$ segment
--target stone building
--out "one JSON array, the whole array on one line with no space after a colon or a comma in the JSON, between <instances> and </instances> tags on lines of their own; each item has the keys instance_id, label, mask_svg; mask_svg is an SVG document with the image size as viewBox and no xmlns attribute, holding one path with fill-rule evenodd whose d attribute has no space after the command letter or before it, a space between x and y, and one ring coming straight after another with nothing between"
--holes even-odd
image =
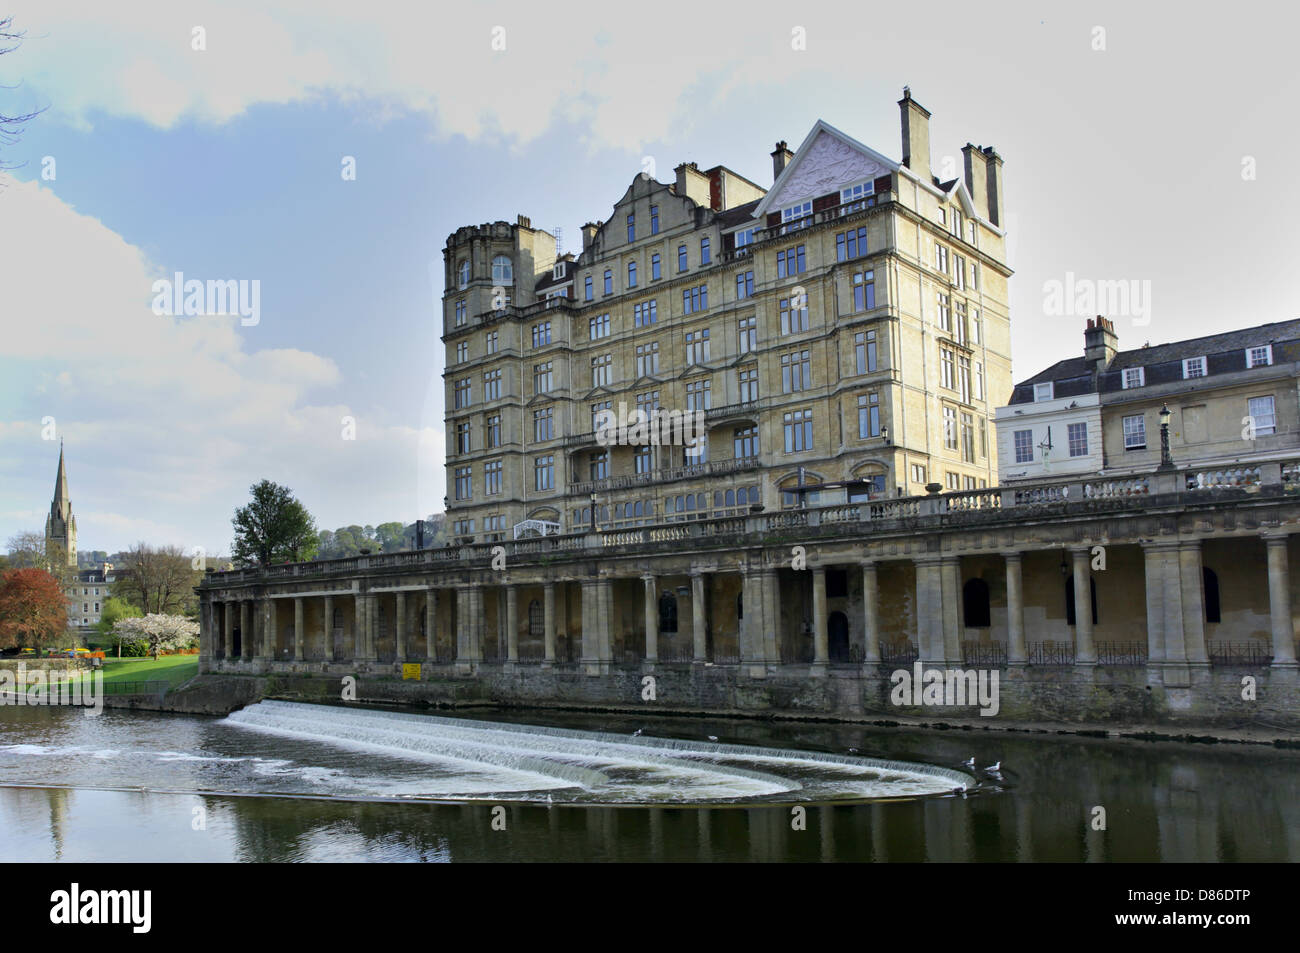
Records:
<instances>
[{"instance_id":1,"label":"stone building","mask_svg":"<svg viewBox=\"0 0 1300 953\"><path fill-rule=\"evenodd\" d=\"M502 540L519 524L570 531L595 523L627 527L815 503L826 484L853 501L917 493L932 480L953 489L977 489L996 481L990 396L1011 389L1001 157L990 147L964 147L965 178L942 182L931 172L928 112L906 91L901 101L903 161L892 160L819 120L794 153L781 141L772 155L774 182L766 190L723 166L679 165L670 184L637 174L606 221L584 225L582 254L557 257L554 236L532 228L527 218L460 229L446 240L444 297L448 518L454 536L466 540ZM601 440L601 412L623 419L656 412L702 416L704 437L694 444Z\"/></svg>"}]
</instances>

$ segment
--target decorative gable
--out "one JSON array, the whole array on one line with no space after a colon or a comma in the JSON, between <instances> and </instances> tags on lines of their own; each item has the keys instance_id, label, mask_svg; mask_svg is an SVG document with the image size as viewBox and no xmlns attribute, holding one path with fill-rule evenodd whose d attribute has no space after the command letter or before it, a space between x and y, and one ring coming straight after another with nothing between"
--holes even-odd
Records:
<instances>
[{"instance_id":1,"label":"decorative gable","mask_svg":"<svg viewBox=\"0 0 1300 953\"><path fill-rule=\"evenodd\" d=\"M895 163L819 120L807 139L755 211L756 217L775 212L797 203L811 202L822 196L833 193L837 196L842 188L888 175L900 167Z\"/></svg>"}]
</instances>

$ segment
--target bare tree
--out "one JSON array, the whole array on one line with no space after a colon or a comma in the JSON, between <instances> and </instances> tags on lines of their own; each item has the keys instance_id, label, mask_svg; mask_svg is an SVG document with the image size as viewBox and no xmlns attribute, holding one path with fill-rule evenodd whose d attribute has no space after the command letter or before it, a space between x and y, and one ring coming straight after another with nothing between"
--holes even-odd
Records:
<instances>
[{"instance_id":1,"label":"bare tree","mask_svg":"<svg viewBox=\"0 0 1300 953\"><path fill-rule=\"evenodd\" d=\"M119 568L125 571L113 584L113 594L140 609L146 614L183 614L191 610L196 599L193 589L201 576L192 568L190 560L178 546L151 547L141 542L125 553L126 560Z\"/></svg>"},{"instance_id":2,"label":"bare tree","mask_svg":"<svg viewBox=\"0 0 1300 953\"><path fill-rule=\"evenodd\" d=\"M9 550L8 565L12 568L39 568L51 573L65 590L71 585L76 576L76 569L67 564L67 552L60 544L47 542L44 533L35 531L22 531L9 538L7 545Z\"/></svg>"},{"instance_id":3,"label":"bare tree","mask_svg":"<svg viewBox=\"0 0 1300 953\"><path fill-rule=\"evenodd\" d=\"M31 112L13 115L0 112L0 145L12 145L16 143L26 123L44 111L44 108ZM0 55L11 53L18 49L26 35L26 31L16 29L13 24L12 17L2 17L0 21ZM0 160L0 169L13 168Z\"/></svg>"}]
</instances>

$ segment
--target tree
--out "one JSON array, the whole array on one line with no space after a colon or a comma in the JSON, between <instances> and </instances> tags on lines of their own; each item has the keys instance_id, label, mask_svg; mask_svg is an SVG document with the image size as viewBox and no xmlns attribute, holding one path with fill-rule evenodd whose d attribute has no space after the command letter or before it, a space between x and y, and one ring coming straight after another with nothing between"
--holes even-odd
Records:
<instances>
[{"instance_id":1,"label":"tree","mask_svg":"<svg viewBox=\"0 0 1300 953\"><path fill-rule=\"evenodd\" d=\"M126 618L137 618L142 616L141 610L136 606L116 597L109 597L104 603L97 629L104 642L116 645L119 659L122 653L122 640L115 635L113 630L117 622Z\"/></svg>"},{"instance_id":2,"label":"tree","mask_svg":"<svg viewBox=\"0 0 1300 953\"><path fill-rule=\"evenodd\" d=\"M141 542L125 553L120 567L123 571L113 586L113 595L147 613L185 613L198 604L193 589L198 583L200 575L193 570L190 559L176 546L153 547Z\"/></svg>"},{"instance_id":3,"label":"tree","mask_svg":"<svg viewBox=\"0 0 1300 953\"><path fill-rule=\"evenodd\" d=\"M33 568L45 570L55 576L62 588L66 589L73 584L76 574L75 568L68 566L66 549L60 544L48 542L43 532L31 531L22 531L9 538L7 545L9 552L8 564L13 568Z\"/></svg>"},{"instance_id":4,"label":"tree","mask_svg":"<svg viewBox=\"0 0 1300 953\"><path fill-rule=\"evenodd\" d=\"M309 559L316 553L319 543L314 519L299 500L294 498L290 489L264 479L250 488L251 503L236 510L232 523L235 533L232 555L239 565L268 565L274 562L295 562Z\"/></svg>"},{"instance_id":5,"label":"tree","mask_svg":"<svg viewBox=\"0 0 1300 953\"><path fill-rule=\"evenodd\" d=\"M36 568L9 569L0 575L0 646L37 648L54 643L66 636L68 623L66 598L57 578L44 570Z\"/></svg>"},{"instance_id":6,"label":"tree","mask_svg":"<svg viewBox=\"0 0 1300 953\"><path fill-rule=\"evenodd\" d=\"M16 143L25 123L39 115L44 109L24 114L10 115L0 112L0 145L11 145ZM2 17L0 21L0 55L11 53L19 47L25 35L25 31L18 30L13 26L12 17ZM0 161L0 168L6 168L5 164Z\"/></svg>"},{"instance_id":7,"label":"tree","mask_svg":"<svg viewBox=\"0 0 1300 953\"><path fill-rule=\"evenodd\" d=\"M375 536L384 552L397 552L405 548L405 541L403 537L403 524L399 522L386 522L375 527Z\"/></svg>"},{"instance_id":8,"label":"tree","mask_svg":"<svg viewBox=\"0 0 1300 953\"><path fill-rule=\"evenodd\" d=\"M119 642L147 642L149 651L156 659L161 651L189 648L199 636L199 624L181 616L151 613L141 618L124 618L115 623L113 631Z\"/></svg>"}]
</instances>

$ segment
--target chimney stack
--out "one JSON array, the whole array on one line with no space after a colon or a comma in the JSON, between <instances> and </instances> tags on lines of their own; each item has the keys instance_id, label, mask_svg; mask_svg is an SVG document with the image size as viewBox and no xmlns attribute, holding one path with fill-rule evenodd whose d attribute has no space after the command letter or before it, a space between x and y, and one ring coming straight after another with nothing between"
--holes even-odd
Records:
<instances>
[{"instance_id":1,"label":"chimney stack","mask_svg":"<svg viewBox=\"0 0 1300 953\"><path fill-rule=\"evenodd\" d=\"M682 163L675 169L676 177L676 194L681 197L691 198L697 205L707 208L711 207L710 182L709 177L699 171L697 162Z\"/></svg>"},{"instance_id":2,"label":"chimney stack","mask_svg":"<svg viewBox=\"0 0 1300 953\"><path fill-rule=\"evenodd\" d=\"M600 223L587 222L581 226L582 246L584 254L589 249L600 226Z\"/></svg>"},{"instance_id":3,"label":"chimney stack","mask_svg":"<svg viewBox=\"0 0 1300 953\"><path fill-rule=\"evenodd\" d=\"M929 183L932 178L930 159L929 122L931 113L911 98L910 88L905 86L903 98L898 103L900 108L903 154L903 163L924 182Z\"/></svg>"},{"instance_id":4,"label":"chimney stack","mask_svg":"<svg viewBox=\"0 0 1300 953\"><path fill-rule=\"evenodd\" d=\"M786 141L782 140L775 143L775 149L771 154L773 162L773 182L777 179L792 159L794 154L788 149Z\"/></svg>"},{"instance_id":5,"label":"chimney stack","mask_svg":"<svg viewBox=\"0 0 1300 953\"><path fill-rule=\"evenodd\" d=\"M1004 200L1002 171L1003 161L992 146L982 147L981 151L985 159L988 196L989 220L994 226L1003 227L1003 204Z\"/></svg>"},{"instance_id":6,"label":"chimney stack","mask_svg":"<svg viewBox=\"0 0 1300 953\"><path fill-rule=\"evenodd\" d=\"M1118 339L1111 321L1099 315L1094 319L1088 319L1085 331L1085 360L1098 372L1104 371L1116 355Z\"/></svg>"},{"instance_id":7,"label":"chimney stack","mask_svg":"<svg viewBox=\"0 0 1300 953\"><path fill-rule=\"evenodd\" d=\"M974 145L967 143L962 149L966 187L978 214L985 219L989 219L989 209L987 179L987 167L984 155Z\"/></svg>"}]
</instances>

